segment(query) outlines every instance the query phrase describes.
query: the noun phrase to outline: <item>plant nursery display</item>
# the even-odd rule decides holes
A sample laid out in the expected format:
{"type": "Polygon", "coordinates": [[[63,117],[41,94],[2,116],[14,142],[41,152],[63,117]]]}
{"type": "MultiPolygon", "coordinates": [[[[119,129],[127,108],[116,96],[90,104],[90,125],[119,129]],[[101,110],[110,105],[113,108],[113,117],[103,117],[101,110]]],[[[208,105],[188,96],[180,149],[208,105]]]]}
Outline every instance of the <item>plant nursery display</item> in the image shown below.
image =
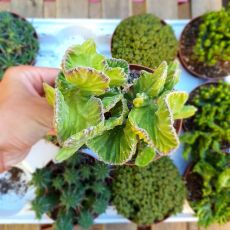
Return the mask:
{"type": "Polygon", "coordinates": [[[221,224],[227,223],[230,219],[230,154],[225,154],[222,152],[208,151],[205,157],[197,161],[194,165],[189,167],[185,175],[186,180],[186,184],[189,192],[188,195],[188,199],[194,211],[198,218],[198,223],[202,226],[207,227],[212,224],[216,223],[221,224]]]}
{"type": "Polygon", "coordinates": [[[184,124],[187,131],[181,138],[181,139],[185,144],[184,156],[187,158],[191,154],[193,159],[204,158],[207,153],[211,150],[218,152],[222,149],[226,149],[230,147],[230,84],[226,82],[219,82],[217,83],[207,83],[197,88],[191,93],[189,101],[190,104],[195,106],[198,110],[196,114],[191,118],[185,121],[184,124]]]}
{"type": "Polygon", "coordinates": [[[93,223],[93,221],[97,216],[105,211],[108,205],[110,198],[110,191],[106,181],[109,177],[109,170],[108,166],[101,162],[97,161],[93,158],[85,154],[78,152],[80,153],[74,155],[66,161],[60,164],[49,163],[45,168],[37,169],[32,178],[32,183],[36,189],[36,197],[32,202],[32,208],[35,212],[38,219],[42,218],[42,214],[46,213],[57,222],[55,224],[55,229],[59,230],[72,230],[73,226],[77,224],[86,229],[88,229],[93,223]]]}
{"type": "Polygon", "coordinates": [[[183,181],[176,167],[169,157],[165,156],[143,168],[135,166],[116,166],[114,170],[114,177],[112,183],[112,204],[114,204],[119,214],[122,214],[123,216],[140,225],[149,225],[163,220],[172,214],[175,214],[181,211],[186,195],[186,189],[183,181]]]}
{"type": "Polygon", "coordinates": [[[230,5],[218,11],[209,12],[199,17],[194,19],[187,25],[182,33],[180,41],[180,50],[179,55],[182,63],[188,71],[197,76],[205,78],[219,78],[227,76],[230,74],[230,30],[229,26],[230,22],[230,5]]]}
{"type": "Polygon", "coordinates": [[[2,77],[4,72],[8,67],[23,64],[32,64],[34,61],[39,47],[38,38],[35,30],[31,24],[23,18],[13,13],[7,12],[0,12],[0,80],[2,77]]]}
{"type": "Polygon", "coordinates": [[[161,62],[164,61],[170,62],[174,60],[177,54],[178,43],[172,28],[159,18],[151,14],[145,14],[141,15],[132,16],[128,18],[123,20],[117,27],[112,37],[111,48],[112,56],[115,58],[119,58],[124,59],[130,63],[135,64],[140,64],[148,67],[155,68],[160,65],[161,62]]]}
{"type": "Polygon", "coordinates": [[[145,166],[151,162],[156,156],[166,155],[177,148],[179,144],[178,137],[173,126],[175,120],[190,117],[197,111],[194,106],[184,105],[188,98],[188,93],[181,91],[173,91],[175,85],[179,80],[179,71],[178,63],[174,62],[168,65],[163,61],[152,74],[141,70],[139,78],[128,84],[129,74],[129,67],[127,62],[121,59],[107,58],[96,52],[96,48],[95,44],[92,40],[88,40],[81,45],[74,46],[67,50],[62,63],[62,69],[57,79],[55,88],[44,85],[48,102],[55,107],[55,126],[58,140],[61,148],[56,157],[56,161],[62,161],[67,159],[77,151],[81,146],[85,145],[98,155],[99,159],[107,163],[114,164],[123,164],[131,159],[135,155],[135,163],[140,166],[145,166]]]}

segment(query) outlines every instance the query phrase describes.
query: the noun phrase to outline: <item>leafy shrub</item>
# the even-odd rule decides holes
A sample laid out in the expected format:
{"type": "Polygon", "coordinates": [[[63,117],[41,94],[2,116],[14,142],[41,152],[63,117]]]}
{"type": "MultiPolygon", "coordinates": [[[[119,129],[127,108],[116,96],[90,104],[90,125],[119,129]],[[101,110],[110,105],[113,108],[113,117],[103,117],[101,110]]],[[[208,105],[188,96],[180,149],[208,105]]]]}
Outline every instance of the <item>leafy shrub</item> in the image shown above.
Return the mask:
{"type": "Polygon", "coordinates": [[[32,25],[28,22],[19,17],[15,16],[8,12],[0,12],[0,80],[2,77],[4,72],[8,67],[23,64],[30,64],[34,60],[36,55],[38,51],[39,46],[38,41],[35,35],[35,30],[32,25]]]}
{"type": "Polygon", "coordinates": [[[222,148],[229,148],[230,138],[230,87],[229,83],[225,82],[218,82],[220,83],[204,85],[200,87],[195,91],[193,96],[189,103],[197,107],[198,110],[194,117],[185,122],[190,130],[184,134],[181,139],[185,144],[184,156],[187,158],[191,153],[194,160],[195,159],[203,158],[210,150],[214,150],[216,152],[220,152],[222,148]]]}
{"type": "Polygon", "coordinates": [[[114,173],[114,179],[112,183],[112,201],[119,213],[123,215],[127,218],[138,224],[152,224],[153,222],[160,221],[172,214],[176,214],[182,210],[183,203],[186,196],[186,188],[176,167],[168,157],[163,157],[143,168],[126,166],[116,166],[114,173]]]}
{"type": "Polygon", "coordinates": [[[44,168],[40,169],[37,169],[33,176],[32,183],[36,188],[36,197],[32,202],[32,209],[35,211],[37,218],[41,218],[42,214],[47,213],[56,220],[55,228],[58,230],[73,230],[73,225],[78,224],[84,228],[89,228],[93,223],[93,219],[98,215],[104,212],[107,208],[110,197],[110,191],[106,181],[109,177],[109,169],[105,164],[101,163],[86,155],[78,153],[73,156],[66,161],[60,164],[50,164],[44,168]]]}
{"type": "Polygon", "coordinates": [[[112,57],[124,59],[130,63],[137,64],[141,64],[148,67],[154,68],[158,66],[163,60],[168,62],[173,61],[176,56],[177,52],[178,43],[175,36],[171,26],[163,23],[161,19],[151,14],[144,14],[130,17],[122,21],[117,27],[115,31],[114,35],[112,39],[112,57]]]}
{"type": "Polygon", "coordinates": [[[230,4],[229,6],[219,11],[210,12],[202,16],[202,22],[199,27],[199,32],[194,49],[194,56],[198,61],[206,63],[211,66],[217,64],[218,61],[230,61],[230,32],[229,28],[230,20],[230,4]]]}
{"type": "Polygon", "coordinates": [[[141,70],[139,79],[128,85],[127,82],[129,71],[129,67],[126,61],[119,59],[109,59],[97,53],[95,44],[92,40],[88,40],[81,45],[77,45],[72,47],[67,51],[62,63],[62,70],[57,79],[55,89],[45,84],[46,97],[49,103],[55,106],[55,119],[57,135],[59,143],[62,147],[56,158],[59,162],[67,159],[77,151],[82,145],[86,145],[98,154],[99,158],[105,162],[112,164],[122,164],[130,160],[135,153],[139,153],[136,163],[140,166],[144,166],[153,160],[156,155],[167,154],[178,147],[179,143],[177,135],[173,126],[174,120],[189,117],[194,114],[196,109],[192,106],[184,106],[188,96],[187,92],[173,91],[174,86],[179,80],[179,68],[177,62],[172,63],[168,66],[166,62],[162,62],[160,66],[152,74],[141,70]],[[138,139],[142,142],[138,145],[138,139]]]}
{"type": "MultiPolygon", "coordinates": [[[[201,190],[201,198],[194,200],[192,191],[190,193],[189,200],[191,205],[199,219],[198,223],[203,226],[206,227],[214,223],[223,224],[227,223],[230,219],[230,154],[226,154],[218,152],[211,152],[211,151],[206,154],[205,158],[199,160],[194,166],[192,173],[198,174],[202,183],[201,190]]],[[[198,181],[195,183],[199,183],[198,181]]]]}

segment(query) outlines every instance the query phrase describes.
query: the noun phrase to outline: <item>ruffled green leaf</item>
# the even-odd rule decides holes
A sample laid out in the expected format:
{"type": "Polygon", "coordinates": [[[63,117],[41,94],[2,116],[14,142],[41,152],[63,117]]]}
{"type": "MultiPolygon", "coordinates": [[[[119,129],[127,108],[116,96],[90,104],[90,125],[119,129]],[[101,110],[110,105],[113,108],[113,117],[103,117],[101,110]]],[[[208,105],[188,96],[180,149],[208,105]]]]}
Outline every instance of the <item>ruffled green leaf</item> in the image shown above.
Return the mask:
{"type": "Polygon", "coordinates": [[[77,133],[71,136],[64,142],[63,146],[68,149],[73,148],[74,148],[76,152],[82,145],[86,144],[87,141],[97,136],[102,135],[105,131],[113,129],[115,126],[122,125],[123,122],[128,111],[127,103],[125,99],[122,99],[117,106],[117,108],[112,110],[111,113],[111,117],[107,120],[104,122],[102,122],[95,126],[92,126],[88,128],[84,129],[77,133]]]}
{"type": "Polygon", "coordinates": [[[104,121],[103,108],[101,100],[99,98],[91,97],[85,97],[79,94],[76,94],[75,91],[71,92],[71,91],[67,94],[64,97],[60,91],[60,90],[56,89],[56,103],[55,110],[56,114],[55,118],[56,122],[56,127],[59,141],[62,142],[64,141],[72,135],[77,133],[89,127],[97,125],[104,121]]]}
{"type": "Polygon", "coordinates": [[[43,83],[43,87],[45,94],[46,99],[49,105],[50,105],[54,107],[55,101],[55,89],[46,83],[43,83]]]}
{"type": "Polygon", "coordinates": [[[128,72],[129,72],[128,67],[129,69],[128,63],[124,60],[111,58],[106,60],[107,65],[104,71],[104,72],[110,79],[110,86],[121,86],[125,83],[127,82],[128,72]]]}
{"type": "Polygon", "coordinates": [[[104,95],[106,96],[102,98],[103,109],[104,113],[109,111],[111,109],[123,98],[123,94],[112,93],[112,94],[110,93],[106,95],[104,95]]]}
{"type": "Polygon", "coordinates": [[[175,61],[170,63],[168,67],[168,71],[167,76],[164,87],[164,90],[173,90],[174,86],[179,82],[180,76],[181,71],[179,67],[179,63],[176,59],[175,61]]]}
{"type": "Polygon", "coordinates": [[[145,71],[141,71],[141,75],[138,80],[137,79],[134,83],[134,90],[136,94],[139,93],[145,93],[150,97],[157,97],[163,90],[167,75],[167,69],[168,67],[166,62],[164,60],[159,66],[153,73],[149,73],[145,71]]]}
{"type": "Polygon", "coordinates": [[[73,46],[67,50],[63,59],[62,64],[64,71],[68,71],[74,68],[79,67],[87,67],[93,68],[97,70],[103,70],[105,66],[105,62],[106,60],[104,56],[96,52],[96,46],[95,42],[91,39],[89,39],[82,44],[73,46]]]}
{"type": "Polygon", "coordinates": [[[172,116],[168,107],[168,104],[165,97],[160,97],[157,102],[157,106],[151,105],[139,108],[133,108],[129,115],[129,120],[135,133],[139,136],[139,138],[144,140],[150,147],[154,147],[161,153],[166,154],[178,147],[179,141],[177,135],[173,126],[172,116]]]}
{"type": "Polygon", "coordinates": [[[110,79],[104,74],[103,73],[91,68],[86,68],[78,67],[72,70],[65,73],[66,80],[77,88],[76,91],[78,91],[85,95],[99,95],[103,94],[109,90],[109,83],[110,79]]]}
{"type": "Polygon", "coordinates": [[[99,157],[99,158],[105,162],[112,164],[122,164],[127,161],[131,159],[134,153],[135,155],[137,140],[136,135],[134,134],[129,123],[125,125],[116,126],[114,129],[104,132],[102,135],[92,139],[87,142],[88,147],[92,149],[99,157]]]}
{"type": "Polygon", "coordinates": [[[144,167],[148,165],[155,157],[156,155],[156,150],[155,152],[154,148],[147,146],[146,146],[142,148],[138,148],[138,153],[137,157],[135,161],[135,165],[139,166],[140,167],[144,167]]]}
{"type": "Polygon", "coordinates": [[[61,148],[58,152],[55,157],[55,161],[60,162],[61,162],[65,160],[66,160],[72,156],[76,153],[76,149],[75,148],[71,148],[63,147],[65,148],[61,148]]]}
{"type": "Polygon", "coordinates": [[[217,183],[216,186],[218,191],[220,191],[225,188],[230,188],[230,168],[225,169],[223,172],[221,172],[217,179],[217,183]]]}
{"type": "Polygon", "coordinates": [[[194,115],[197,109],[193,106],[185,106],[185,104],[188,98],[188,93],[180,91],[175,91],[167,94],[167,100],[174,119],[180,119],[187,118],[194,115]]]}

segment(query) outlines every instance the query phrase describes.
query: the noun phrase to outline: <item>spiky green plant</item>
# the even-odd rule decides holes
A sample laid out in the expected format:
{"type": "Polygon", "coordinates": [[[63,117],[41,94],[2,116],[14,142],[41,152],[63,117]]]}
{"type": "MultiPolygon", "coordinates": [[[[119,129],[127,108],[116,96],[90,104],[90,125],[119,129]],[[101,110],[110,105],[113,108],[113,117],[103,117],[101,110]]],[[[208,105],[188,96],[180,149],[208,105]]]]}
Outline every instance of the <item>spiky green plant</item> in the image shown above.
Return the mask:
{"type": "Polygon", "coordinates": [[[175,214],[181,211],[186,195],[186,190],[182,179],[176,167],[168,157],[163,157],[158,161],[156,161],[143,168],[132,166],[117,166],[114,170],[114,178],[112,184],[112,204],[114,204],[119,214],[120,214],[134,222],[141,225],[146,224],[152,224],[157,221],[160,221],[172,214],[175,214]]]}
{"type": "Polygon", "coordinates": [[[123,20],[117,27],[114,33],[112,40],[112,49],[111,47],[112,56],[116,58],[121,58],[126,60],[130,63],[137,64],[141,64],[148,67],[155,68],[163,61],[169,62],[174,60],[177,54],[178,43],[173,31],[170,25],[163,23],[161,19],[157,17],[152,14],[145,14],[141,15],[135,15],[123,20]]]}
{"type": "Polygon", "coordinates": [[[194,49],[194,58],[201,62],[204,62],[211,66],[216,65],[220,61],[230,61],[230,32],[229,28],[230,20],[230,3],[229,6],[218,11],[209,12],[202,16],[202,22],[199,26],[199,32],[194,49]]]}
{"type": "Polygon", "coordinates": [[[62,63],[62,70],[57,79],[55,89],[47,85],[44,86],[48,102],[55,107],[55,122],[57,134],[59,142],[62,147],[56,157],[57,161],[62,161],[68,158],[76,152],[82,145],[86,145],[98,154],[99,158],[105,162],[112,164],[122,164],[130,160],[137,151],[137,157],[136,164],[140,166],[145,166],[157,155],[167,154],[178,147],[179,143],[177,135],[173,126],[175,120],[184,118],[193,115],[195,111],[194,107],[184,105],[188,97],[186,92],[173,91],[173,88],[179,80],[179,69],[177,62],[172,63],[168,66],[164,61],[152,74],[145,71],[140,71],[140,77],[131,84],[127,84],[129,69],[126,61],[118,59],[107,59],[102,55],[97,53],[95,44],[91,39],[81,45],[77,45],[71,48],[67,51],[62,63]]]}
{"type": "Polygon", "coordinates": [[[12,14],[8,12],[0,12],[0,79],[1,79],[5,70],[11,66],[23,64],[31,64],[35,58],[38,51],[39,45],[37,37],[35,35],[35,30],[31,24],[25,20],[12,14]]]}
{"type": "Polygon", "coordinates": [[[78,224],[84,228],[89,228],[93,223],[94,218],[106,210],[110,197],[110,190],[107,184],[107,180],[109,177],[109,171],[108,166],[101,162],[93,160],[92,158],[86,155],[78,153],[73,156],[63,163],[55,165],[52,163],[45,167],[46,168],[39,169],[33,174],[32,183],[36,189],[36,196],[32,203],[32,209],[35,211],[37,218],[41,218],[44,213],[48,213],[52,217],[56,219],[55,229],[60,230],[73,230],[73,225],[78,224]]]}

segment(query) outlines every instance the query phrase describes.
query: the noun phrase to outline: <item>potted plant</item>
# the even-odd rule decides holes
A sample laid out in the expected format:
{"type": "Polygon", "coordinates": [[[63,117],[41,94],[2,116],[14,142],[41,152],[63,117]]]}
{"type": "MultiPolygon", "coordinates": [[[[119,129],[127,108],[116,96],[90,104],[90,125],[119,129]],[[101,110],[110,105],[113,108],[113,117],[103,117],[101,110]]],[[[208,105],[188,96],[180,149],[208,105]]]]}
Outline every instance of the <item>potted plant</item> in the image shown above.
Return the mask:
{"type": "Polygon", "coordinates": [[[219,11],[209,12],[203,15],[192,20],[184,29],[181,35],[180,42],[179,53],[179,57],[184,67],[191,73],[196,76],[206,79],[216,79],[225,77],[230,74],[230,41],[229,43],[230,35],[229,27],[230,21],[230,7],[228,6],[219,11]]]}
{"type": "MultiPolygon", "coordinates": [[[[223,224],[227,223],[230,219],[230,158],[230,154],[226,154],[222,152],[210,151],[205,155],[205,157],[199,160],[188,168],[185,174],[186,184],[188,191],[188,198],[189,202],[195,213],[198,218],[198,224],[204,227],[208,227],[210,225],[215,223],[219,224],[223,224]]],[[[200,155],[199,151],[197,154],[200,155]]]]}
{"type": "Polygon", "coordinates": [[[152,14],[143,14],[129,17],[121,21],[120,23],[116,28],[112,37],[111,46],[111,53],[114,58],[119,58],[124,59],[130,63],[136,64],[140,64],[151,68],[155,68],[160,65],[162,61],[170,62],[174,60],[177,54],[178,43],[173,31],[170,25],[167,25],[164,21],[157,17],[152,14]]]}
{"type": "Polygon", "coordinates": [[[202,158],[212,149],[217,152],[223,149],[228,149],[230,146],[230,127],[229,123],[230,117],[229,118],[230,110],[230,87],[229,83],[225,82],[217,82],[215,83],[211,82],[200,86],[192,91],[190,95],[189,102],[190,104],[195,106],[198,110],[196,114],[191,118],[185,120],[184,125],[187,131],[181,138],[182,142],[185,144],[184,149],[184,155],[187,159],[191,153],[192,159],[195,160],[202,158]]]}
{"type": "Polygon", "coordinates": [[[97,161],[93,158],[85,154],[78,152],[80,153],[74,155],[66,161],[60,164],[49,163],[47,166],[41,169],[37,169],[33,175],[32,182],[36,189],[36,196],[32,203],[32,209],[35,211],[37,218],[41,218],[44,213],[46,213],[57,222],[55,224],[55,229],[66,230],[72,230],[73,226],[77,224],[84,228],[88,229],[93,223],[93,221],[97,216],[105,211],[108,205],[110,197],[110,191],[108,186],[109,170],[108,166],[101,162],[97,161]]]}
{"type": "Polygon", "coordinates": [[[27,203],[30,199],[31,188],[29,186],[29,182],[31,178],[31,174],[25,170],[15,166],[9,170],[0,174],[0,216],[3,217],[14,215],[20,211],[27,203]]]}
{"type": "Polygon", "coordinates": [[[141,168],[136,166],[129,166],[125,165],[121,166],[116,166],[113,172],[112,191],[112,203],[116,208],[119,214],[120,214],[139,225],[150,225],[162,221],[171,215],[182,211],[183,204],[186,196],[186,190],[185,185],[176,167],[168,156],[160,158],[158,161],[153,162],[146,167],[141,168]]]}
{"type": "Polygon", "coordinates": [[[168,66],[164,61],[152,74],[145,71],[140,71],[140,77],[131,84],[127,84],[129,73],[129,67],[126,61],[119,59],[107,59],[102,55],[97,53],[95,44],[91,39],[81,45],[73,46],[67,51],[62,63],[62,69],[56,81],[55,89],[45,84],[44,87],[48,102],[55,107],[55,125],[59,143],[62,148],[57,155],[56,160],[62,161],[68,158],[76,152],[82,145],[86,145],[98,155],[99,159],[107,163],[114,164],[123,164],[131,159],[135,155],[137,165],[144,166],[151,162],[157,156],[168,154],[179,146],[179,141],[173,125],[175,120],[192,116],[196,110],[193,106],[184,106],[188,96],[187,92],[173,91],[173,87],[177,83],[179,79],[177,62],[172,63],[168,66]]]}
{"type": "Polygon", "coordinates": [[[11,66],[23,64],[33,64],[37,53],[39,48],[38,37],[35,30],[31,24],[22,17],[16,14],[9,12],[0,12],[0,79],[1,79],[5,70],[11,66]]]}

